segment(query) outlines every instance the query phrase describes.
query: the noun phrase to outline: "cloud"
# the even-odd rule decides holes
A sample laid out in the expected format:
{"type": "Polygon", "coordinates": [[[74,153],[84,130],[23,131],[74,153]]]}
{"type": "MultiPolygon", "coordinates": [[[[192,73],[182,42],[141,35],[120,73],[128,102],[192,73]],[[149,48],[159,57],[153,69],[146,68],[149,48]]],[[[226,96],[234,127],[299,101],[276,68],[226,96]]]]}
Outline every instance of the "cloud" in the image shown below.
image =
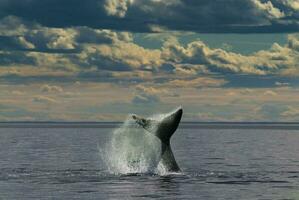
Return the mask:
{"type": "Polygon", "coordinates": [[[67,53],[80,52],[82,44],[91,44],[89,43],[98,44],[108,44],[115,43],[121,41],[131,42],[132,38],[131,34],[127,32],[115,32],[110,30],[98,29],[93,29],[86,27],[58,28],[51,28],[39,25],[39,24],[26,23],[26,22],[17,17],[10,16],[0,20],[0,39],[1,43],[0,48],[6,48],[18,50],[32,50],[41,52],[60,53],[67,53]]]}
{"type": "Polygon", "coordinates": [[[30,121],[35,120],[39,115],[40,117],[40,113],[36,113],[28,110],[19,105],[13,105],[15,106],[8,105],[4,105],[0,104],[0,120],[3,121],[30,121]]]}
{"type": "Polygon", "coordinates": [[[67,29],[51,28],[40,26],[39,24],[27,23],[19,18],[12,16],[8,16],[1,20],[0,21],[0,36],[10,42],[6,42],[6,46],[0,45],[0,47],[13,48],[17,50],[25,50],[27,49],[39,51],[64,50],[75,49],[76,42],[74,38],[76,34],[76,30],[72,29],[67,29]]]}
{"type": "Polygon", "coordinates": [[[1,51],[0,49],[0,65],[3,66],[21,65],[35,65],[36,60],[27,53],[26,52],[22,52],[6,51],[1,51]]]}
{"type": "MultiPolygon", "coordinates": [[[[132,84],[149,82],[170,87],[193,87],[197,88],[210,87],[224,87],[235,81],[240,85],[244,82],[243,87],[249,87],[245,84],[255,84],[265,88],[265,82],[273,87],[276,82],[290,82],[290,78],[278,79],[264,79],[265,76],[288,77],[294,77],[299,76],[299,67],[298,34],[293,34],[288,37],[288,41],[286,45],[273,44],[271,48],[253,53],[249,55],[244,55],[220,48],[212,48],[198,39],[187,44],[183,45],[174,37],[168,37],[164,42],[161,48],[149,49],[135,43],[134,35],[127,32],[122,32],[86,27],[51,28],[27,22],[16,17],[7,17],[1,21],[3,27],[7,28],[7,32],[0,30],[0,41],[11,41],[1,43],[3,50],[0,50],[0,76],[5,80],[17,82],[27,81],[45,81],[53,78],[57,81],[75,81],[113,82],[117,84],[132,84]],[[21,27],[19,31],[16,27],[21,27]]],[[[151,5],[161,4],[166,5],[172,9],[179,4],[184,5],[184,2],[174,1],[167,3],[160,1],[151,1],[151,5]]],[[[264,6],[269,9],[277,3],[267,4],[263,1],[260,6],[264,6]]],[[[147,12],[155,12],[144,5],[143,9],[149,9],[147,12]]],[[[131,6],[142,6],[134,1],[131,6]]],[[[291,86],[299,84],[293,81],[291,86]]]]}
{"type": "Polygon", "coordinates": [[[18,36],[20,37],[17,37],[17,42],[19,45],[25,49],[34,49],[35,47],[35,45],[28,41],[22,36],[18,36]]]}
{"type": "Polygon", "coordinates": [[[175,88],[179,87],[186,88],[200,88],[215,87],[219,87],[225,84],[227,82],[223,79],[219,79],[206,77],[199,77],[194,79],[188,80],[182,80],[178,79],[169,81],[167,85],[170,87],[175,88]]]}
{"type": "Polygon", "coordinates": [[[132,100],[132,103],[135,104],[155,104],[160,103],[161,100],[160,99],[159,94],[162,92],[152,87],[147,87],[139,85],[139,86],[136,87],[136,91],[135,95],[132,100]]]}
{"type": "Polygon", "coordinates": [[[299,35],[297,34],[292,34],[288,36],[288,46],[289,48],[294,50],[299,51],[299,35]]]}
{"type": "Polygon", "coordinates": [[[23,91],[15,90],[11,92],[13,95],[24,95],[25,93],[23,91]]]}
{"type": "MultiPolygon", "coordinates": [[[[160,84],[193,87],[220,87],[234,81],[241,82],[251,82],[250,77],[266,82],[268,80],[257,77],[270,76],[287,77],[299,75],[298,67],[299,59],[299,52],[294,45],[297,40],[297,35],[293,35],[289,37],[292,42],[288,42],[284,47],[275,43],[270,49],[256,52],[250,55],[244,55],[217,48],[211,48],[201,41],[197,40],[184,45],[180,44],[175,38],[165,41],[161,49],[148,49],[134,43],[132,36],[126,33],[121,33],[103,30],[91,30],[88,28],[77,30],[59,31],[56,33],[64,35],[68,31],[74,33],[71,44],[78,48],[78,52],[48,52],[38,51],[38,49],[22,51],[0,51],[1,56],[0,61],[0,76],[12,80],[11,76],[21,79],[27,78],[32,80],[38,78],[42,79],[48,77],[57,77],[57,81],[65,77],[64,81],[78,79],[78,81],[83,80],[120,83],[153,81],[160,84]],[[95,35],[89,37],[85,31],[94,33],[95,35]]],[[[278,85],[274,82],[289,82],[288,78],[278,79],[267,84],[273,86],[278,85]]],[[[55,32],[56,29],[50,31],[46,30],[49,33],[55,32]]],[[[38,46],[36,43],[32,44],[38,46]]]]}
{"type": "Polygon", "coordinates": [[[287,110],[287,106],[285,105],[278,104],[272,103],[267,103],[260,106],[256,109],[257,113],[261,115],[263,119],[266,119],[266,121],[277,121],[281,120],[281,114],[287,110]]]}
{"type": "Polygon", "coordinates": [[[257,111],[257,115],[261,115],[262,117],[262,119],[264,119],[267,121],[294,121],[294,122],[298,121],[299,117],[299,110],[297,106],[295,105],[286,105],[285,103],[279,102],[273,103],[275,102],[267,102],[269,103],[265,103],[257,108],[256,111],[257,111]]]}
{"type": "Polygon", "coordinates": [[[160,102],[160,100],[156,95],[142,94],[137,94],[137,96],[136,94],[132,100],[132,103],[135,104],[154,104],[160,102]]]}
{"type": "Polygon", "coordinates": [[[132,35],[131,33],[127,32],[117,32],[109,30],[103,29],[94,29],[86,27],[78,27],[73,30],[76,31],[76,35],[75,39],[77,43],[87,43],[104,44],[108,44],[115,43],[119,41],[131,42],[133,40],[132,35]]]}
{"type": "Polygon", "coordinates": [[[59,102],[54,99],[46,96],[39,95],[41,96],[35,96],[32,100],[33,102],[42,103],[47,103],[45,104],[53,103],[57,103],[59,102]]]}
{"type": "Polygon", "coordinates": [[[299,9],[299,2],[298,1],[288,0],[283,0],[282,3],[290,8],[291,8],[295,11],[298,11],[299,9]]]}
{"type": "Polygon", "coordinates": [[[276,86],[280,87],[285,86],[289,86],[290,84],[291,83],[283,82],[276,81],[275,84],[276,86]]]}
{"type": "Polygon", "coordinates": [[[8,84],[0,84],[0,91],[2,91],[2,97],[0,100],[0,118],[4,120],[69,120],[78,121],[83,120],[87,121],[104,120],[123,120],[128,113],[145,114],[153,114],[159,112],[166,112],[180,105],[184,107],[184,120],[219,121],[295,121],[299,119],[293,110],[297,110],[299,101],[299,97],[298,88],[290,87],[258,88],[252,88],[248,89],[242,88],[206,87],[198,89],[193,87],[171,87],[163,82],[158,83],[150,81],[128,85],[118,85],[99,82],[92,82],[82,81],[79,85],[75,83],[77,79],[70,83],[65,82],[55,83],[52,78],[50,83],[44,83],[8,84]],[[42,85],[57,86],[64,88],[64,92],[55,92],[45,93],[41,92],[42,85]],[[264,95],[268,90],[276,93],[276,96],[264,95]],[[172,94],[178,94],[173,97],[172,94]]]}
{"type": "Polygon", "coordinates": [[[253,93],[253,90],[248,88],[245,88],[245,89],[241,91],[241,94],[245,95],[249,95],[253,93]]]}
{"type": "Polygon", "coordinates": [[[41,91],[47,93],[59,93],[63,92],[63,88],[59,86],[44,84],[46,85],[41,86],[41,91]]]}
{"type": "Polygon", "coordinates": [[[279,95],[275,92],[271,90],[268,90],[264,92],[264,95],[269,96],[275,96],[279,95]]]}
{"type": "Polygon", "coordinates": [[[135,32],[147,32],[156,31],[158,26],[159,31],[172,30],[189,31],[209,33],[235,33],[278,32],[295,32],[299,30],[298,19],[298,5],[297,1],[285,0],[229,0],[225,1],[195,0],[171,0],[167,1],[153,0],[91,0],[87,1],[71,0],[62,1],[54,0],[39,0],[21,1],[16,0],[4,1],[0,1],[0,17],[16,16],[27,21],[33,21],[45,26],[66,28],[67,27],[84,26],[93,28],[104,29],[124,30],[135,32]]]}
{"type": "Polygon", "coordinates": [[[162,89],[158,89],[153,87],[147,87],[143,85],[137,85],[135,89],[138,93],[145,93],[149,94],[156,95],[163,93],[167,93],[168,92],[162,89]]]}
{"type": "Polygon", "coordinates": [[[167,61],[175,64],[194,65],[203,65],[209,72],[225,74],[231,73],[264,75],[275,74],[291,74],[288,70],[298,69],[299,52],[290,45],[281,46],[275,42],[269,50],[262,50],[250,55],[243,55],[223,50],[224,49],[212,49],[201,41],[194,41],[184,46],[183,46],[175,42],[166,42],[164,45],[161,57],[167,61]]]}
{"type": "Polygon", "coordinates": [[[27,24],[20,19],[20,18],[13,16],[7,16],[1,19],[0,20],[0,35],[4,36],[8,36],[23,35],[28,29],[27,24]]]}
{"type": "Polygon", "coordinates": [[[264,13],[265,13],[265,17],[269,18],[270,19],[277,19],[281,18],[285,16],[285,14],[277,8],[273,6],[272,2],[271,1],[267,1],[263,3],[261,0],[252,0],[257,9],[258,10],[264,13]]]}
{"type": "Polygon", "coordinates": [[[133,3],[133,0],[105,0],[104,4],[104,8],[107,14],[109,15],[118,17],[123,18],[125,16],[129,6],[133,3]]]}
{"type": "Polygon", "coordinates": [[[293,117],[291,118],[295,117],[299,117],[299,108],[294,108],[296,107],[289,106],[287,110],[282,113],[281,112],[281,116],[286,117],[293,117]]]}
{"type": "Polygon", "coordinates": [[[159,66],[161,61],[160,56],[160,50],[149,50],[135,44],[122,41],[108,45],[97,45],[85,46],[82,52],[78,56],[78,62],[82,64],[79,65],[95,66],[101,69],[105,69],[113,71],[129,71],[133,69],[141,69],[143,68],[159,66]]]}

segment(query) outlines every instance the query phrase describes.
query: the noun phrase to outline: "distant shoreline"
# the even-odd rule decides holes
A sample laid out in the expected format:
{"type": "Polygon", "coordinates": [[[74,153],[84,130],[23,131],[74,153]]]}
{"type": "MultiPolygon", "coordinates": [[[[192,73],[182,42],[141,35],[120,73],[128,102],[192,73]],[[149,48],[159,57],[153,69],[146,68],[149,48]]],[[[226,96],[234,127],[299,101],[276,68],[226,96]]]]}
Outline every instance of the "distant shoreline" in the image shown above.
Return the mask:
{"type": "MultiPolygon", "coordinates": [[[[295,130],[299,130],[299,122],[182,122],[179,127],[185,129],[282,129],[295,130]]],[[[29,122],[23,121],[18,122],[0,122],[0,128],[116,128],[121,126],[122,122],[67,122],[47,121],[29,122]]]]}

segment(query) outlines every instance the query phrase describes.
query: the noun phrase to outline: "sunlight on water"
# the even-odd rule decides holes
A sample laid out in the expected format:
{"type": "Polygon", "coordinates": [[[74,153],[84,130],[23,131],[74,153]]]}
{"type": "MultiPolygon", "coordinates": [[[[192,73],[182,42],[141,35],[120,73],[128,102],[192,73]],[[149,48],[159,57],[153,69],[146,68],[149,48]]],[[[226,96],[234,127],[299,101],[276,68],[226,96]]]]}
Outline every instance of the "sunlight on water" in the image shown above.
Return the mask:
{"type": "Polygon", "coordinates": [[[121,127],[113,131],[112,136],[106,144],[105,148],[100,150],[101,157],[105,164],[109,173],[118,174],[145,173],[158,173],[157,168],[160,159],[161,149],[161,144],[158,138],[148,132],[139,126],[129,117],[123,124],[121,127]]]}

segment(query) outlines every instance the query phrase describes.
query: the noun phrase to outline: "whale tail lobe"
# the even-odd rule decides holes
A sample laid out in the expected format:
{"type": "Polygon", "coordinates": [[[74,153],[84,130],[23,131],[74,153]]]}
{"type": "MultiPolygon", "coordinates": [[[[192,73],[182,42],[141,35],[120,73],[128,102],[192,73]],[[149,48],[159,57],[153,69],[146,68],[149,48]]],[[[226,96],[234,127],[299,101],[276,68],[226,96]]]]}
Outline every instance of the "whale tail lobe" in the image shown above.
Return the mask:
{"type": "Polygon", "coordinates": [[[181,120],[183,112],[182,108],[180,108],[167,115],[158,123],[157,129],[155,134],[163,143],[168,144],[170,143],[170,139],[174,133],[177,129],[181,120]]]}

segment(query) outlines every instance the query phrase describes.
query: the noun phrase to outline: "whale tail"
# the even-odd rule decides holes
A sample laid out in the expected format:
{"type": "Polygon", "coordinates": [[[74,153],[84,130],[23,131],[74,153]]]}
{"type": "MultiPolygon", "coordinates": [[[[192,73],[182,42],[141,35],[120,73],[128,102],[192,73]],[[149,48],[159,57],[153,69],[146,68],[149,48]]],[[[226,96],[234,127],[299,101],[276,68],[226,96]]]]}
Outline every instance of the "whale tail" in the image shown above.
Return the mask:
{"type": "Polygon", "coordinates": [[[168,171],[180,171],[180,169],[178,165],[175,160],[170,144],[170,139],[178,127],[182,117],[183,112],[182,108],[178,108],[178,109],[171,113],[164,116],[161,120],[147,119],[140,117],[136,115],[132,115],[132,117],[138,125],[144,128],[144,129],[158,137],[161,141],[162,152],[161,153],[161,161],[163,165],[166,169],[168,171]]]}
{"type": "Polygon", "coordinates": [[[171,136],[172,136],[178,127],[182,117],[183,112],[182,108],[178,108],[178,109],[162,118],[161,120],[147,119],[141,117],[134,114],[132,116],[136,123],[142,127],[149,132],[153,134],[158,137],[161,141],[161,142],[165,144],[169,144],[171,136]]]}

